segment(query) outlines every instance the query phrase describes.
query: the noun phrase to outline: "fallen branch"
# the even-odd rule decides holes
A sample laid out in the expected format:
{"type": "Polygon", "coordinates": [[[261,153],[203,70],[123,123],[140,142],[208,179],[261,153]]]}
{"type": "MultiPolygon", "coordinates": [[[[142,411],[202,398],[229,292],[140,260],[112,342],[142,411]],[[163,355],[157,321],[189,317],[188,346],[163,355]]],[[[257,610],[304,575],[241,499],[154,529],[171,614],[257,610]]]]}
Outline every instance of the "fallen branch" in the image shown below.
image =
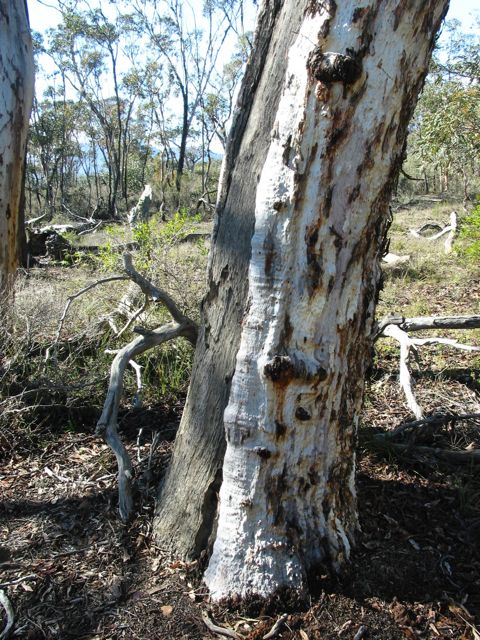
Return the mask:
{"type": "Polygon", "coordinates": [[[124,269],[129,278],[136,284],[137,284],[144,294],[150,297],[155,302],[161,302],[167,309],[174,320],[180,324],[184,323],[188,318],[181,312],[173,299],[164,291],[157,288],[148,280],[134,269],[131,254],[127,252],[123,256],[124,269]]]}
{"type": "Polygon", "coordinates": [[[144,336],[137,337],[119,351],[112,362],[109,385],[101,416],[97,424],[96,433],[101,436],[110,447],[116,456],[118,467],[118,479],[119,509],[122,520],[127,521],[132,511],[133,505],[131,490],[132,466],[129,455],[118,434],[118,412],[123,385],[123,377],[125,369],[129,361],[144,352],[167,341],[181,336],[186,337],[190,330],[189,326],[180,325],[175,322],[161,327],[144,336]]]}
{"type": "Polygon", "coordinates": [[[472,352],[480,351],[480,347],[464,344],[455,339],[435,337],[419,338],[411,338],[407,332],[408,328],[412,331],[430,328],[470,328],[474,326],[480,326],[480,316],[458,316],[453,317],[398,319],[390,318],[380,322],[375,337],[392,337],[400,343],[400,384],[406,396],[407,404],[418,420],[423,419],[423,411],[417,401],[413,391],[411,375],[409,369],[409,359],[411,350],[417,354],[417,347],[432,344],[440,344],[451,347],[472,352]]]}
{"type": "Polygon", "coordinates": [[[6,624],[3,630],[0,634],[0,640],[6,640],[10,635],[13,628],[14,622],[14,611],[10,601],[5,592],[0,588],[0,603],[4,609],[6,614],[7,619],[6,624]]]}
{"type": "Polygon", "coordinates": [[[34,225],[40,221],[41,220],[45,218],[49,215],[49,212],[45,212],[45,213],[39,216],[25,221],[25,225],[26,227],[34,225]]]}
{"type": "Polygon", "coordinates": [[[425,455],[432,456],[438,459],[444,460],[452,463],[465,465],[471,463],[476,464],[480,464],[480,449],[476,449],[465,451],[456,451],[444,449],[400,443],[393,443],[389,441],[388,443],[388,447],[401,452],[412,452],[425,455]]]}
{"type": "Polygon", "coordinates": [[[241,640],[241,636],[234,631],[234,630],[219,626],[213,623],[206,612],[202,612],[202,618],[207,628],[213,633],[224,636],[232,638],[235,640],[241,640]]]}
{"type": "Polygon", "coordinates": [[[448,233],[449,234],[445,241],[445,253],[451,253],[453,241],[457,228],[457,216],[456,212],[451,212],[449,224],[444,226],[443,228],[438,225],[431,223],[424,225],[419,230],[410,229],[410,234],[419,239],[423,239],[429,241],[434,241],[448,233]],[[423,235],[427,229],[437,228],[440,227],[440,230],[436,233],[430,236],[423,235]]]}
{"type": "Polygon", "coordinates": [[[413,421],[404,422],[390,432],[383,434],[377,434],[377,437],[392,439],[411,429],[416,429],[423,426],[441,426],[447,424],[452,424],[456,422],[470,420],[480,420],[480,413],[462,414],[435,414],[428,417],[413,421]]]}
{"type": "Polygon", "coordinates": [[[388,253],[383,257],[382,261],[387,264],[391,266],[394,266],[398,264],[402,264],[406,263],[410,261],[410,255],[404,255],[400,256],[392,253],[388,253]]]}
{"type": "Polygon", "coordinates": [[[278,620],[275,623],[272,628],[267,634],[263,636],[263,640],[269,640],[272,638],[276,637],[281,630],[285,624],[288,617],[288,615],[286,614],[282,614],[278,620]]]}
{"type": "MultiPolygon", "coordinates": [[[[126,367],[135,357],[148,350],[165,342],[179,337],[183,337],[190,341],[193,346],[197,342],[198,328],[196,323],[182,313],[173,299],[165,292],[157,288],[134,268],[131,255],[126,252],[123,257],[125,270],[129,278],[138,285],[146,297],[150,297],[156,302],[163,303],[175,321],[153,330],[143,330],[137,327],[133,330],[141,334],[117,352],[111,366],[109,385],[101,416],[97,424],[96,433],[102,436],[116,456],[118,468],[118,481],[119,509],[122,520],[127,521],[133,509],[133,504],[131,490],[132,464],[129,455],[118,434],[118,413],[123,386],[123,377],[126,367]]],[[[137,367],[137,379],[138,389],[142,389],[137,367]]],[[[139,366],[133,363],[134,368],[139,366]]]]}
{"type": "Polygon", "coordinates": [[[480,328],[480,315],[469,315],[465,316],[430,316],[406,318],[401,316],[389,316],[383,319],[377,324],[376,337],[381,337],[384,329],[391,324],[396,325],[406,332],[421,331],[431,329],[459,329],[459,330],[480,328]]]}
{"type": "Polygon", "coordinates": [[[383,335],[391,337],[397,340],[400,344],[400,384],[405,394],[408,406],[415,415],[417,419],[423,418],[423,410],[417,402],[412,389],[412,384],[411,375],[408,366],[409,362],[410,350],[415,348],[413,343],[406,332],[395,325],[388,325],[383,331],[383,335]]]}

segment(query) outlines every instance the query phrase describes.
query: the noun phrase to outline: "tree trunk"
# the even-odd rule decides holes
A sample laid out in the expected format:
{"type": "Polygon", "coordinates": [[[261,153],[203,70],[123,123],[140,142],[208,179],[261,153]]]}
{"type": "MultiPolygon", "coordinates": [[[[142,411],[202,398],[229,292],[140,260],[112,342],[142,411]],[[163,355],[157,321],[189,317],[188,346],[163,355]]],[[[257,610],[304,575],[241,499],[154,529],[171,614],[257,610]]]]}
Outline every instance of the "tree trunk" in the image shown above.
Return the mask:
{"type": "Polygon", "coordinates": [[[14,272],[21,257],[22,249],[23,235],[20,211],[22,199],[23,173],[28,125],[33,98],[34,71],[32,45],[29,28],[26,2],[13,0],[0,0],[0,289],[5,287],[9,275],[14,272]]]}
{"type": "Polygon", "coordinates": [[[252,593],[267,595],[282,587],[303,588],[310,572],[323,562],[337,568],[348,558],[357,524],[354,478],[354,440],[372,342],[373,318],[380,274],[380,262],[389,221],[388,203],[400,169],[407,126],[424,79],[437,30],[449,2],[444,0],[320,2],[264,1],[257,34],[257,45],[244,82],[224,164],[209,275],[210,289],[204,304],[203,326],[197,350],[191,386],[171,466],[157,508],[156,527],[159,543],[183,555],[197,554],[207,543],[216,509],[216,493],[223,474],[217,536],[205,579],[214,598],[252,593]],[[222,472],[223,426],[228,444],[222,472]]]}

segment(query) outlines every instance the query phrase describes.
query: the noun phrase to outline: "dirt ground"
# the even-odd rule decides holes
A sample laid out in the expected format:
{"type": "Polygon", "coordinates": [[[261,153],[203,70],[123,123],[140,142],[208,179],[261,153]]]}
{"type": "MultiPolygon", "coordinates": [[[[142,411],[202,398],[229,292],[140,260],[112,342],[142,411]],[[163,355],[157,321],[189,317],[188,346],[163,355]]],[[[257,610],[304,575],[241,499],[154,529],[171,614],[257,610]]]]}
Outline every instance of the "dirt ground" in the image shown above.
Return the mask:
{"type": "MultiPolygon", "coordinates": [[[[401,458],[392,451],[372,450],[372,433],[382,429],[373,427],[361,431],[357,484],[361,528],[351,566],[339,579],[325,573],[313,577],[313,595],[303,599],[285,595],[266,603],[253,601],[241,607],[210,607],[197,566],[166,562],[152,541],[151,530],[155,484],[167,461],[181,409],[180,404],[173,407],[156,407],[126,418],[123,433],[133,456],[141,456],[137,466],[137,515],[128,527],[119,522],[116,509],[115,468],[109,450],[93,435],[94,423],[86,424],[83,431],[61,433],[56,441],[5,461],[0,472],[1,505],[0,510],[0,587],[6,591],[16,613],[15,637],[28,639],[55,638],[111,639],[124,638],[181,638],[190,640],[213,637],[202,620],[202,612],[209,612],[215,622],[237,630],[239,636],[251,640],[263,638],[281,614],[289,614],[278,638],[291,639],[369,638],[373,639],[434,638],[479,639],[474,625],[480,620],[480,484],[479,470],[439,467],[437,461],[416,456],[412,450],[401,458]],[[149,467],[153,423],[159,424],[156,448],[149,467]],[[138,423],[145,425],[140,444],[136,440],[138,423]]],[[[385,419],[384,406],[368,406],[364,418],[375,424],[375,417],[385,419]]],[[[480,446],[478,421],[469,431],[458,429],[457,438],[474,438],[476,447],[480,446]]],[[[443,435],[451,444],[452,433],[443,435]]]]}
{"type": "MultiPolygon", "coordinates": [[[[312,577],[310,596],[281,594],[267,602],[252,600],[244,604],[212,605],[201,581],[201,565],[168,561],[152,539],[152,520],[156,487],[169,459],[182,408],[182,400],[152,402],[137,412],[126,404],[121,416],[121,434],[135,462],[136,514],[130,525],[122,525],[117,514],[115,463],[108,447],[93,434],[101,407],[45,407],[35,429],[18,437],[14,448],[0,437],[0,522],[0,587],[14,609],[15,623],[11,637],[32,640],[59,638],[63,640],[170,639],[198,640],[223,637],[208,629],[204,616],[245,640],[259,640],[267,635],[281,616],[283,621],[275,637],[285,640],[368,640],[433,639],[480,640],[480,464],[445,461],[420,446],[460,453],[480,448],[480,419],[456,420],[455,415],[480,413],[480,359],[475,355],[433,347],[422,349],[420,365],[413,366],[417,396],[427,415],[440,413],[448,418],[391,441],[381,436],[411,418],[398,385],[398,346],[387,341],[379,345],[375,365],[370,374],[359,439],[357,485],[361,529],[350,564],[342,576],[332,576],[325,570],[312,577]]],[[[478,308],[479,279],[463,279],[463,284],[446,280],[445,286],[407,271],[396,276],[396,291],[386,289],[386,310],[397,300],[396,313],[415,303],[421,312],[475,312],[478,308]]],[[[480,332],[472,332],[464,341],[480,344],[480,332]]],[[[1,632],[6,623],[5,611],[0,607],[1,632]]]]}

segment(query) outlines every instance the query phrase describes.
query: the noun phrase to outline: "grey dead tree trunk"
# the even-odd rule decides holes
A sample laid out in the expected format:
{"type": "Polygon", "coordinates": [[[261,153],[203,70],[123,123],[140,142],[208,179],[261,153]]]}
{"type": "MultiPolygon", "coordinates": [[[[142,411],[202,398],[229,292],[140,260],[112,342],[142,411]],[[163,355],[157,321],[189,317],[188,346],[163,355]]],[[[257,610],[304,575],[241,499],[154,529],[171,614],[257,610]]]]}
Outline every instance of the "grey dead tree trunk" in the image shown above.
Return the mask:
{"type": "Polygon", "coordinates": [[[21,257],[23,235],[21,227],[23,218],[20,212],[22,200],[24,159],[29,119],[33,98],[34,73],[32,44],[29,28],[26,2],[22,0],[0,0],[0,289],[5,287],[8,278],[15,270],[21,257]]]}
{"type": "Polygon", "coordinates": [[[158,544],[179,556],[195,557],[215,539],[205,579],[214,598],[252,593],[267,595],[282,587],[304,588],[308,573],[324,562],[338,569],[349,556],[357,525],[354,442],[372,344],[374,314],[380,279],[380,264],[389,223],[388,204],[400,170],[407,127],[425,76],[435,36],[448,5],[448,0],[265,1],[260,11],[253,56],[247,68],[224,162],[208,275],[209,281],[190,389],[171,464],[158,499],[155,526],[158,544]]]}

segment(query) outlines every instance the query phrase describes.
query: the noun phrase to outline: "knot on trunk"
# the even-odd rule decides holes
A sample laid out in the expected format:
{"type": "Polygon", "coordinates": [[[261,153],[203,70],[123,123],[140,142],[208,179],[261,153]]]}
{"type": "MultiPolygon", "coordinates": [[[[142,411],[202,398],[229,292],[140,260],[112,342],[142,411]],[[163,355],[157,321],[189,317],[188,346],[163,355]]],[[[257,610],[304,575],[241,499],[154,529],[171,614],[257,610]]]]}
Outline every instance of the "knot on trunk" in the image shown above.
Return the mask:
{"type": "Polygon", "coordinates": [[[356,82],[359,78],[362,72],[361,64],[355,56],[350,54],[343,54],[332,52],[323,52],[320,47],[316,47],[311,53],[308,59],[307,66],[310,72],[316,80],[328,85],[337,82],[341,82],[345,85],[350,85],[356,82]]]}
{"type": "Polygon", "coordinates": [[[296,371],[295,364],[289,356],[277,356],[265,364],[264,371],[264,375],[276,383],[287,383],[296,376],[296,371]]]}

